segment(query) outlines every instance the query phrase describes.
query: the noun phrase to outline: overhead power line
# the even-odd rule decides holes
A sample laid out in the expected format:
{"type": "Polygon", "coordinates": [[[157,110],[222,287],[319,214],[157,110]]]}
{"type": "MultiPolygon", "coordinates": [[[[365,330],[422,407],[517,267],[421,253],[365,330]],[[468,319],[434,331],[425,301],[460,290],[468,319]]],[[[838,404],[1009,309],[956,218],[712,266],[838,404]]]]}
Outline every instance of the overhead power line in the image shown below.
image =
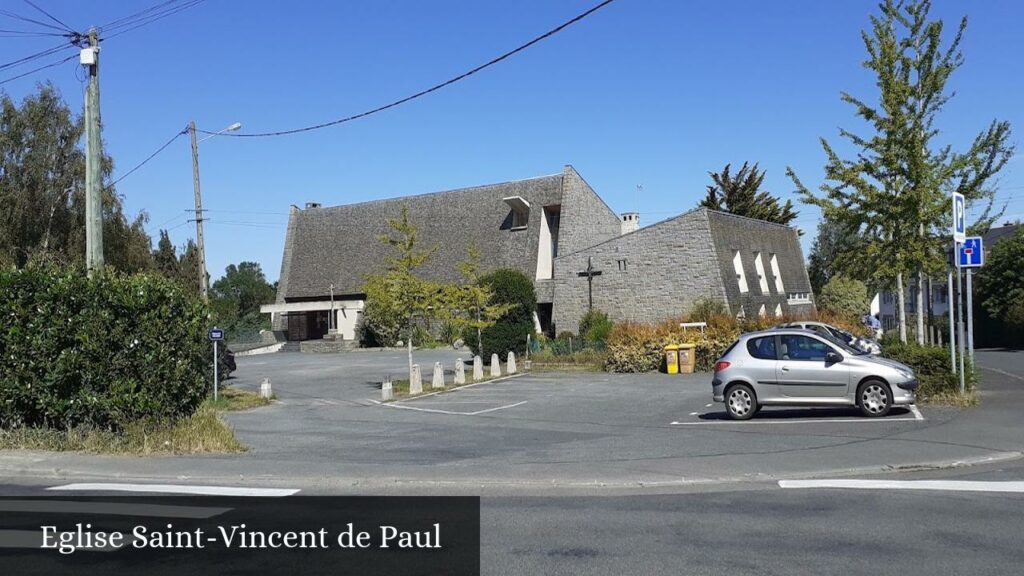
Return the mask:
{"type": "Polygon", "coordinates": [[[62,32],[70,32],[71,30],[53,25],[48,23],[25,17],[5,9],[0,9],[0,15],[17,20],[38,25],[47,28],[61,31],[62,32]]]}
{"type": "Polygon", "coordinates": [[[73,32],[75,31],[66,24],[30,0],[25,0],[23,1],[32,7],[63,28],[67,32],[73,32]]]}
{"type": "Polygon", "coordinates": [[[99,29],[106,33],[104,39],[110,39],[191,8],[206,0],[188,0],[183,3],[179,3],[180,0],[171,0],[151,8],[151,12],[145,14],[141,13],[136,17],[128,17],[99,29]]]}
{"type": "Polygon", "coordinates": [[[44,65],[15,76],[0,80],[0,86],[7,83],[32,74],[36,72],[63,64],[77,57],[77,53],[61,60],[44,65]]]}
{"type": "Polygon", "coordinates": [[[141,162],[132,168],[115,180],[106,185],[106,189],[114,186],[142,167],[155,157],[165,150],[168,146],[181,136],[189,132],[187,127],[176,134],[169,140],[161,146],[141,162]]]}
{"type": "MultiPolygon", "coordinates": [[[[227,133],[221,135],[231,137],[265,137],[280,136],[316,130],[338,125],[369,116],[395,107],[424,96],[458,82],[498,63],[560,32],[566,28],[580,21],[614,1],[615,0],[604,0],[595,6],[541,35],[485,63],[457,76],[409,96],[358,114],[319,124],[300,128],[270,132],[256,133],[227,133]]],[[[203,130],[197,130],[205,134],[214,134],[214,132],[203,130]]]]}

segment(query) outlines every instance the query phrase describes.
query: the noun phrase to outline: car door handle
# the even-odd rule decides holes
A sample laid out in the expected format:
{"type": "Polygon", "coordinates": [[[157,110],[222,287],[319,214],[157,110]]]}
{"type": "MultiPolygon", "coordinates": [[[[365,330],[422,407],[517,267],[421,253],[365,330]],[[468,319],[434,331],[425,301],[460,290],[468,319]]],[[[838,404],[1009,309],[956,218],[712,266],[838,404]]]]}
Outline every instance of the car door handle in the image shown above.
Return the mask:
{"type": "Polygon", "coordinates": [[[784,366],[780,368],[781,371],[786,372],[790,370],[791,369],[787,366],[784,366]]]}

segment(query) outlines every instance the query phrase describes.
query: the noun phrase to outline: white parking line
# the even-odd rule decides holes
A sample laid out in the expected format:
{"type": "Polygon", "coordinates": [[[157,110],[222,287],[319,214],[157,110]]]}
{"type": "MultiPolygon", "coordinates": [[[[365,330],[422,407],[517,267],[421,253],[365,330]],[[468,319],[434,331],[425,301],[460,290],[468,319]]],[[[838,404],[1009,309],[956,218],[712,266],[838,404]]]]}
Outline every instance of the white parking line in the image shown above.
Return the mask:
{"type": "Polygon", "coordinates": [[[438,409],[424,408],[396,403],[378,403],[380,406],[399,409],[409,410],[432,413],[437,413],[450,415],[471,416],[487,413],[519,406],[528,402],[524,400],[516,403],[470,412],[463,412],[438,409]]]}
{"type": "Polygon", "coordinates": [[[729,424],[738,425],[750,425],[763,424],[767,425],[813,423],[859,423],[914,422],[924,421],[913,417],[909,418],[827,418],[771,420],[764,419],[739,421],[733,420],[714,420],[691,422],[685,422],[673,421],[669,425],[688,426],[711,425],[725,425],[729,424]]]}
{"type": "Polygon", "coordinates": [[[924,420],[924,418],[922,414],[915,404],[911,404],[910,407],[911,412],[912,412],[917,420],[924,420]]]}
{"type": "Polygon", "coordinates": [[[47,488],[47,490],[58,491],[104,491],[203,495],[220,496],[240,496],[273,497],[291,496],[299,492],[299,489],[284,489],[214,486],[155,484],[86,483],[85,483],[75,483],[47,488]]]}
{"type": "Polygon", "coordinates": [[[820,480],[780,480],[778,484],[780,488],[793,489],[835,488],[846,489],[928,490],[937,491],[983,492],[1006,493],[1024,493],[1024,481],[965,481],[943,480],[920,480],[912,481],[890,480],[827,479],[820,480]]]}

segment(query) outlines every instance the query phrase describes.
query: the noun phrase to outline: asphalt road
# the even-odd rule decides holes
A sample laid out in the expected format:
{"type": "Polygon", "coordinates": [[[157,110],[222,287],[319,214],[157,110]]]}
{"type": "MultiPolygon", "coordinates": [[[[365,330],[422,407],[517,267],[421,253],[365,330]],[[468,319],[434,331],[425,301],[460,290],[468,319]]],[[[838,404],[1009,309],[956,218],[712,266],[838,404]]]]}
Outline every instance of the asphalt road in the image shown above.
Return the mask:
{"type": "MultiPolygon", "coordinates": [[[[413,409],[378,406],[365,401],[376,391],[372,379],[390,360],[373,357],[340,370],[327,358],[312,365],[272,365],[281,405],[240,415],[235,422],[242,437],[256,448],[246,457],[123,459],[22,454],[0,456],[0,495],[40,495],[53,484],[99,478],[118,484],[137,477],[191,486],[212,479],[201,472],[218,471],[217,480],[244,487],[294,485],[305,493],[483,493],[481,539],[483,575],[854,574],[915,576],[941,574],[1017,574],[1024,563],[1024,459],[1007,459],[997,463],[903,472],[853,468],[859,462],[911,463],[935,456],[990,455],[1023,450],[1024,352],[978,351],[985,381],[982,407],[961,411],[923,408],[924,421],[902,413],[889,422],[863,423],[853,413],[778,411],[750,424],[719,424],[700,377],[673,379],[663,376],[539,376],[484,385],[449,396],[409,402],[413,409]],[[700,482],[607,485],[543,484],[553,470],[571,475],[589,466],[612,479],[729,472],[700,482]],[[368,469],[374,461],[382,476],[398,472],[430,482],[403,485],[317,482],[368,469]],[[793,486],[784,472],[804,466],[808,483],[823,477],[870,485],[870,489],[793,486]],[[507,475],[500,488],[455,481],[490,467],[490,478],[507,475]],[[538,480],[527,490],[508,489],[508,484],[538,480]],[[49,473],[22,475],[42,462],[49,473]]],[[[263,374],[243,362],[237,384],[253,385],[263,374]]]]}
{"type": "MultiPolygon", "coordinates": [[[[1024,563],[1020,537],[1024,524],[1024,494],[811,489],[787,490],[761,483],[755,486],[719,486],[701,493],[618,496],[486,497],[482,499],[481,551],[482,575],[720,575],[805,574],[931,576],[937,574],[1016,574],[1024,563]]],[[[1024,464],[1017,464],[918,474],[889,474],[886,479],[952,478],[997,482],[1024,480],[1024,464]]],[[[41,496],[43,486],[0,485],[0,495],[41,496]]]]}

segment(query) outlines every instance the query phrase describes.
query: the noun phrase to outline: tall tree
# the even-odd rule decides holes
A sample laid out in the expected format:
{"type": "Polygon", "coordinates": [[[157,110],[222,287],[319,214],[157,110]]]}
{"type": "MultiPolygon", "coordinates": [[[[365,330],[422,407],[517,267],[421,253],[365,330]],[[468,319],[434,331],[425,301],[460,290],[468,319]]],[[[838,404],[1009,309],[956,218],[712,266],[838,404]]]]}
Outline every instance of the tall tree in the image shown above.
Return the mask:
{"type": "Polygon", "coordinates": [[[211,299],[233,302],[238,318],[253,314],[259,314],[260,306],[275,301],[275,291],[272,285],[268,283],[259,263],[246,261],[236,265],[232,264],[226,267],[224,276],[214,282],[211,288],[211,299]]]}
{"type": "Polygon", "coordinates": [[[826,219],[858,234],[855,240],[843,244],[835,259],[841,269],[873,285],[896,286],[901,340],[906,341],[904,278],[908,272],[937,273],[945,268],[944,253],[949,241],[949,196],[952,191],[962,192],[970,205],[984,205],[983,213],[973,225],[973,230],[985,229],[999,214],[993,214],[993,178],[1013,155],[1014,149],[1008,142],[1010,128],[1007,122],[993,121],[962,154],[947,146],[935,147],[937,116],[951,96],[945,92],[948,78],[964,62],[960,46],[967,22],[965,17],[949,45],[943,48],[943,21],[927,19],[932,2],[886,0],[880,5],[881,15],[871,17],[871,30],[861,33],[868,57],[863,65],[874,73],[879,91],[877,98],[861,99],[844,92],[841,100],[852,105],[871,130],[866,137],[841,129],[839,134],[857,149],[855,157],[843,159],[825,138],[820,139],[826,156],[825,179],[818,195],[808,190],[790,167],[786,170],[805,202],[820,207],[826,219]]]}
{"type": "Polygon", "coordinates": [[[156,250],[153,253],[154,266],[158,272],[170,278],[176,279],[180,278],[180,266],[175,247],[169,237],[167,230],[160,229],[159,234],[159,239],[156,250]]]}
{"type": "Polygon", "coordinates": [[[418,319],[429,319],[441,303],[441,287],[418,276],[419,270],[436,251],[436,247],[425,249],[420,248],[418,228],[409,221],[408,207],[403,207],[400,219],[387,219],[389,233],[380,236],[378,240],[392,248],[392,254],[385,259],[385,270],[383,274],[369,276],[364,290],[367,295],[367,301],[373,300],[373,304],[385,315],[399,319],[405,331],[410,379],[412,374],[413,358],[412,353],[415,324],[418,319]]]}
{"type": "Polygon", "coordinates": [[[858,240],[856,232],[845,230],[839,225],[824,218],[818,225],[817,234],[813,242],[808,258],[808,273],[812,290],[816,295],[820,295],[823,287],[835,276],[843,272],[839,267],[837,261],[837,256],[844,247],[858,240]]]}
{"type": "Polygon", "coordinates": [[[794,210],[792,201],[788,200],[783,204],[769,192],[760,190],[767,172],[758,170],[758,163],[751,167],[745,162],[736,174],[731,174],[731,165],[727,164],[721,172],[708,172],[714,184],[707,185],[707,193],[700,206],[715,210],[786,225],[790,224],[798,215],[794,210]]]}
{"type": "MultiPolygon", "coordinates": [[[[84,155],[79,146],[84,130],[83,118],[74,115],[51,84],[45,84],[18,105],[7,94],[0,94],[0,203],[4,208],[0,213],[0,254],[17,266],[24,266],[31,258],[42,258],[68,264],[84,265],[85,240],[84,155]]],[[[125,216],[121,199],[112,187],[105,187],[102,193],[105,261],[114,268],[131,272],[150,268],[150,239],[143,228],[148,218],[143,212],[131,223],[125,216]]],[[[101,170],[104,180],[108,180],[114,165],[109,156],[103,155],[101,170]]]]}
{"type": "Polygon", "coordinates": [[[474,242],[467,247],[467,259],[458,264],[457,268],[464,280],[464,284],[446,286],[444,292],[445,303],[442,307],[446,314],[446,319],[461,329],[476,331],[477,350],[483,350],[482,331],[493,326],[497,321],[515,306],[512,304],[495,302],[495,292],[490,285],[480,282],[480,265],[481,253],[474,242]]]}

